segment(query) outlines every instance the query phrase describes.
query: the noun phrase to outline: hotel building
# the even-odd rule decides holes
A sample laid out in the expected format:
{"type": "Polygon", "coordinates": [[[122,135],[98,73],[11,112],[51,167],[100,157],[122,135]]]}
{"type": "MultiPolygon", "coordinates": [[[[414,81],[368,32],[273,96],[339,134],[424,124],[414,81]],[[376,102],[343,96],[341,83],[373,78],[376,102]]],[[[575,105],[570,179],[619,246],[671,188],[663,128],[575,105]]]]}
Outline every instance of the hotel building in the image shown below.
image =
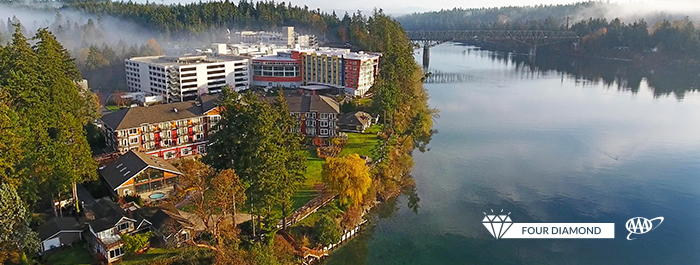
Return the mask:
{"type": "Polygon", "coordinates": [[[214,126],[220,119],[219,111],[215,104],[215,96],[204,96],[200,101],[192,101],[163,104],[146,107],[133,107],[124,109],[105,115],[101,118],[107,139],[107,143],[117,151],[123,154],[131,150],[143,152],[149,155],[158,156],[166,159],[178,158],[205,153],[209,134],[214,126]]]}
{"type": "Polygon", "coordinates": [[[205,55],[196,55],[194,56],[154,56],[129,58],[125,61],[126,81],[129,91],[136,92],[144,92],[150,95],[160,95],[168,101],[183,101],[196,98],[200,95],[220,92],[226,84],[237,91],[249,88],[250,84],[250,61],[247,57],[227,56],[210,57],[205,55]]]}
{"type": "Polygon", "coordinates": [[[346,92],[355,96],[363,96],[375,82],[378,72],[380,54],[372,54],[361,52],[352,52],[348,49],[323,48],[312,50],[292,50],[288,52],[280,52],[276,55],[252,58],[253,72],[253,85],[265,87],[282,87],[295,88],[308,85],[321,84],[341,88],[346,92]],[[295,70],[300,66],[300,71],[295,70]]]}

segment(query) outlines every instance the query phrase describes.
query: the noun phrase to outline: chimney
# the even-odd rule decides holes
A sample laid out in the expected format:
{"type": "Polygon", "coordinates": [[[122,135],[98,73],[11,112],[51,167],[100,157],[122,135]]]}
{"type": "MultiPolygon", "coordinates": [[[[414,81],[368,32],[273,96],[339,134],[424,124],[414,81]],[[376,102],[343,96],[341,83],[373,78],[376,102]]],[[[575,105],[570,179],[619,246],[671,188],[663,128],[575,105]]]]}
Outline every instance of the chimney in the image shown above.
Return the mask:
{"type": "Polygon", "coordinates": [[[173,108],[173,110],[176,114],[178,111],[178,109],[177,108],[173,108]]]}

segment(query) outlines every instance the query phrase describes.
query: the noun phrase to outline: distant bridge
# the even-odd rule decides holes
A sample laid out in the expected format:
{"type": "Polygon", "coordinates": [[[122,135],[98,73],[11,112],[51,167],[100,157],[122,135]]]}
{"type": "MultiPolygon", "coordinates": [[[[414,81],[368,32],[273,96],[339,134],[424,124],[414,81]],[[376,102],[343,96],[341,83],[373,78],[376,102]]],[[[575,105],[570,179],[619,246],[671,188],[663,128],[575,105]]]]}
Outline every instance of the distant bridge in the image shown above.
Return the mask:
{"type": "Polygon", "coordinates": [[[407,32],[410,39],[416,41],[431,41],[440,42],[466,40],[508,41],[513,41],[532,46],[539,46],[568,41],[575,41],[579,40],[579,36],[575,33],[571,31],[558,31],[536,30],[454,30],[450,31],[411,31],[407,32]]]}
{"type": "Polygon", "coordinates": [[[435,84],[444,83],[453,83],[470,82],[476,80],[476,77],[470,74],[464,73],[449,73],[433,70],[431,70],[424,81],[426,83],[437,83],[435,84]]]}
{"type": "Polygon", "coordinates": [[[419,42],[424,47],[423,56],[425,66],[429,59],[429,48],[444,42],[451,41],[511,41],[521,43],[530,46],[530,55],[534,57],[538,46],[541,46],[570,41],[577,41],[581,38],[577,34],[571,31],[532,30],[451,30],[449,31],[408,31],[406,35],[413,41],[419,42]]]}

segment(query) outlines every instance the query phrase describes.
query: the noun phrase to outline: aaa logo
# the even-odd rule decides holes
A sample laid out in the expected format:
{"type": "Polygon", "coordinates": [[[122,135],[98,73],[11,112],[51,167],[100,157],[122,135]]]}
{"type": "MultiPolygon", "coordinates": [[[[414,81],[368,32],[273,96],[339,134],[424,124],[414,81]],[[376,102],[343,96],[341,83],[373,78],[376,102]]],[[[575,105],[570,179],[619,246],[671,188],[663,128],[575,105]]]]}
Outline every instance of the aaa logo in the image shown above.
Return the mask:
{"type": "Polygon", "coordinates": [[[646,218],[642,217],[636,217],[629,219],[626,223],[626,228],[630,233],[627,237],[628,240],[633,240],[637,238],[629,238],[634,234],[644,234],[649,232],[655,229],[664,221],[664,217],[657,217],[650,220],[646,218]],[[654,221],[660,221],[656,224],[654,224],[654,221]]]}

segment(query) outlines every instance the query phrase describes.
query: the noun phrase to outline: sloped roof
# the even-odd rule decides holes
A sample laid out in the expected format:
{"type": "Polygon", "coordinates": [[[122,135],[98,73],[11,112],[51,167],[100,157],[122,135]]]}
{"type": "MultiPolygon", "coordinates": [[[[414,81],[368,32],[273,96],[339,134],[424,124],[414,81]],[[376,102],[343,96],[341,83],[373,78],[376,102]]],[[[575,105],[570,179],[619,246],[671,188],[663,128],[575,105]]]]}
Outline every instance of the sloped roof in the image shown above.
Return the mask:
{"type": "Polygon", "coordinates": [[[62,231],[82,231],[83,229],[82,225],[73,217],[54,217],[42,225],[37,228],[38,234],[39,239],[43,241],[56,234],[62,231]]]}
{"type": "Polygon", "coordinates": [[[92,195],[86,190],[82,184],[76,184],[76,187],[78,199],[81,203],[81,206],[88,208],[93,207],[96,203],[96,201],[92,195]]]}
{"type": "Polygon", "coordinates": [[[152,227],[162,231],[167,231],[171,233],[176,232],[180,229],[186,227],[192,227],[196,226],[187,219],[179,214],[175,208],[171,209],[156,208],[150,207],[145,207],[137,210],[134,213],[142,216],[152,224],[152,227]]]}
{"type": "Polygon", "coordinates": [[[317,95],[316,97],[312,96],[312,103],[311,101],[312,110],[316,110],[321,113],[336,113],[336,114],[340,112],[340,107],[338,102],[332,98],[324,95],[317,95]]]}
{"type": "Polygon", "coordinates": [[[179,170],[167,162],[162,157],[151,156],[141,152],[131,150],[123,155],[113,163],[107,166],[99,172],[112,189],[113,190],[132,178],[142,171],[150,167],[155,168],[177,174],[182,174],[179,170]]]}
{"type": "Polygon", "coordinates": [[[134,107],[122,109],[112,113],[105,115],[101,118],[104,123],[115,130],[119,130],[139,127],[143,124],[152,124],[201,116],[208,111],[215,108],[216,96],[206,95],[201,98],[201,105],[196,101],[189,101],[164,104],[142,107],[134,107]]]}
{"type": "Polygon", "coordinates": [[[93,206],[90,210],[95,214],[95,220],[87,222],[92,227],[93,231],[97,233],[103,231],[112,227],[118,223],[122,218],[128,218],[126,212],[115,203],[107,198],[97,200],[96,206],[93,206]]]}
{"type": "Polygon", "coordinates": [[[371,115],[365,112],[361,111],[354,111],[352,112],[346,113],[341,116],[338,122],[339,125],[362,125],[364,126],[370,124],[372,119],[371,115]]]}
{"type": "Polygon", "coordinates": [[[339,103],[332,98],[324,95],[302,95],[290,93],[285,94],[285,98],[288,104],[288,108],[290,112],[299,112],[303,113],[308,112],[331,113],[339,113],[340,109],[339,103]]]}

